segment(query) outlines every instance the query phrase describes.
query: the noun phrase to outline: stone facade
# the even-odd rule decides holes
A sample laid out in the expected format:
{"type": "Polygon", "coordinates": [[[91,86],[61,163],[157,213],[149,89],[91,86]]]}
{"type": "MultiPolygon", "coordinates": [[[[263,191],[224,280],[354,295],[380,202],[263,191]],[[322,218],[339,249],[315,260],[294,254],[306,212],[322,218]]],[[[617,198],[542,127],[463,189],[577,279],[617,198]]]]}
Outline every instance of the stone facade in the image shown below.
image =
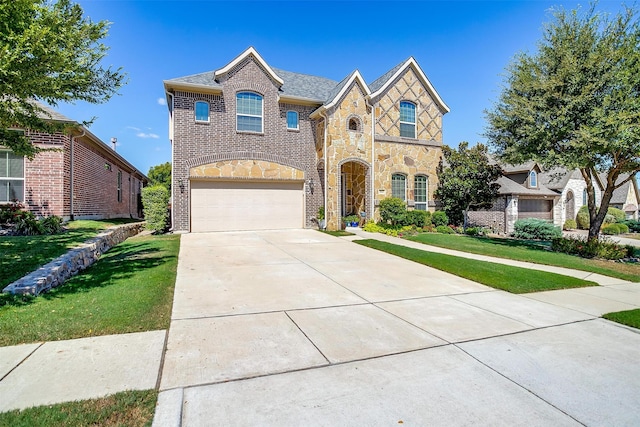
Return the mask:
{"type": "Polygon", "coordinates": [[[412,58],[394,69],[377,81],[375,95],[357,71],[340,83],[322,78],[271,69],[252,47],[221,70],[165,81],[170,103],[170,135],[173,147],[173,230],[190,232],[190,181],[204,179],[298,180],[305,182],[305,226],[317,226],[316,216],[319,208],[324,205],[327,229],[339,229],[342,215],[358,214],[377,219],[377,202],[391,195],[391,175],[402,172],[406,177],[408,206],[414,206],[414,178],[419,175],[428,177],[428,204],[433,209],[433,193],[438,184],[436,170],[442,155],[442,115],[449,111],[412,58]],[[244,132],[236,130],[236,94],[247,91],[261,95],[263,102],[263,132],[244,132]],[[399,105],[401,101],[411,101],[416,107],[416,138],[400,138],[399,105]],[[206,101],[210,106],[209,121],[195,121],[194,110],[196,101],[206,101]],[[298,129],[287,129],[287,111],[298,112],[299,124],[298,129]]]}

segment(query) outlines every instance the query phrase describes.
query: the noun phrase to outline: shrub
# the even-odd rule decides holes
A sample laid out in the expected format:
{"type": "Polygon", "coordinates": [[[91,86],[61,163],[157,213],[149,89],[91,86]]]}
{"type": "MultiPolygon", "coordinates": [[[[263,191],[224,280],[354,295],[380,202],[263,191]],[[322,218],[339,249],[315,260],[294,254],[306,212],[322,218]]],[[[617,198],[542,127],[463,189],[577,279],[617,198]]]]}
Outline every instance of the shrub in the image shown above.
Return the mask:
{"type": "Polygon", "coordinates": [[[62,231],[62,222],[63,222],[62,218],[58,216],[54,215],[47,217],[40,220],[44,234],[56,234],[62,231]]]}
{"type": "Polygon", "coordinates": [[[437,227],[440,226],[447,226],[449,222],[449,220],[445,212],[443,211],[437,211],[433,213],[432,217],[432,221],[433,225],[437,227]]]}
{"type": "Polygon", "coordinates": [[[33,213],[29,211],[19,211],[14,214],[13,223],[16,234],[23,235],[39,235],[44,234],[44,229],[41,222],[37,220],[37,219],[33,213]]]}
{"type": "Polygon", "coordinates": [[[23,211],[25,207],[21,202],[17,201],[12,202],[4,205],[0,205],[0,223],[6,224],[8,223],[12,224],[16,215],[23,211]]]}
{"type": "Polygon", "coordinates": [[[514,237],[519,239],[534,240],[549,240],[556,237],[559,237],[563,234],[559,228],[548,222],[540,219],[528,218],[529,219],[517,220],[514,225],[514,237]]]}
{"type": "Polygon", "coordinates": [[[559,237],[553,239],[551,247],[552,251],[576,255],[586,258],[599,258],[616,260],[633,255],[635,249],[631,246],[624,246],[610,241],[605,238],[587,240],[585,237],[559,237]]]}
{"type": "Polygon", "coordinates": [[[443,234],[455,234],[455,231],[450,227],[446,225],[440,225],[436,226],[436,232],[443,234]]]}
{"type": "Polygon", "coordinates": [[[622,223],[611,223],[613,224],[608,224],[602,227],[601,232],[606,235],[614,235],[626,233],[630,232],[628,226],[622,223]]]}
{"type": "Polygon", "coordinates": [[[406,219],[407,225],[412,225],[418,227],[423,227],[429,223],[430,223],[430,216],[429,212],[420,210],[411,210],[413,211],[408,211],[406,215],[406,219]]]}
{"type": "MultiPolygon", "coordinates": [[[[609,224],[616,223],[625,222],[625,213],[621,210],[610,206],[607,210],[607,214],[603,220],[603,224],[609,224]]],[[[588,209],[587,205],[583,205],[579,210],[576,216],[576,221],[579,229],[588,229],[590,224],[588,209]]]]}
{"type": "Polygon", "coordinates": [[[167,228],[168,222],[168,209],[169,193],[165,186],[159,185],[142,188],[142,200],[145,220],[147,221],[147,228],[156,232],[162,232],[167,228]]]}
{"type": "Polygon", "coordinates": [[[569,220],[566,220],[563,226],[563,229],[566,230],[573,230],[577,228],[577,224],[575,220],[571,219],[567,219],[569,220]]]}
{"type": "Polygon", "coordinates": [[[482,227],[469,227],[463,232],[467,235],[474,236],[483,236],[487,235],[487,229],[486,229],[482,227]]]}
{"type": "Polygon", "coordinates": [[[635,232],[640,232],[640,221],[634,220],[627,220],[623,222],[628,227],[630,231],[635,232]]]}
{"type": "Polygon", "coordinates": [[[615,222],[619,223],[624,221],[626,217],[625,212],[620,209],[615,208],[613,207],[609,207],[607,211],[607,215],[609,215],[613,216],[615,220],[614,222],[615,222]]]}
{"type": "Polygon", "coordinates": [[[576,216],[576,220],[577,226],[580,229],[587,229],[589,228],[590,220],[589,216],[588,207],[584,204],[579,210],[576,216]]]}
{"type": "Polygon", "coordinates": [[[364,225],[363,230],[368,232],[372,232],[375,233],[384,231],[384,228],[372,221],[369,221],[364,225]]]}
{"type": "Polygon", "coordinates": [[[398,198],[392,197],[384,199],[380,202],[380,214],[383,221],[392,225],[404,225],[405,221],[406,221],[407,211],[404,201],[398,198]]]}

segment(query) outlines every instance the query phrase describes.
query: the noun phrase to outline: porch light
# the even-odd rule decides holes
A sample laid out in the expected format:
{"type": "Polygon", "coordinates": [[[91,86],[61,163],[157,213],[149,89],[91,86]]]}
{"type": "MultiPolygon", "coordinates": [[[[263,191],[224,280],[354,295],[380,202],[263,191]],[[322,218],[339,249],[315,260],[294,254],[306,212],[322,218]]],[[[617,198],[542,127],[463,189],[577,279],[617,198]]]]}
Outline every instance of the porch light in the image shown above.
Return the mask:
{"type": "Polygon", "coordinates": [[[185,188],[185,184],[183,179],[180,179],[178,182],[181,194],[182,193],[184,193],[185,188]]]}
{"type": "Polygon", "coordinates": [[[313,178],[311,178],[308,183],[310,192],[313,194],[314,192],[314,182],[313,178]]]}

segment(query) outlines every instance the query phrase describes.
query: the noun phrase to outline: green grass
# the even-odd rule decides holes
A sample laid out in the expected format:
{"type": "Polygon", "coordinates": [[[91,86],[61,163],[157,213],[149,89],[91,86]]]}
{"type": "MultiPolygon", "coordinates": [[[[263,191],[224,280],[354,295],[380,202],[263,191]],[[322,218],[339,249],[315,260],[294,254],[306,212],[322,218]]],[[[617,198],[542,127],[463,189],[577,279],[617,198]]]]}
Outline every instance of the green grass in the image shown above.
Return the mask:
{"type": "Polygon", "coordinates": [[[0,294],[0,347],[30,342],[60,340],[101,335],[165,329],[169,326],[179,247],[179,235],[169,235],[159,236],[148,235],[130,238],[108,251],[92,266],[79,275],[72,278],[65,284],[37,297],[28,297],[0,294]]]}
{"type": "Polygon", "coordinates": [[[323,232],[323,233],[338,237],[351,236],[356,235],[353,233],[342,230],[340,230],[332,231],[326,230],[321,232],[323,232]]]}
{"type": "Polygon", "coordinates": [[[407,238],[410,240],[430,245],[466,252],[515,260],[562,267],[591,272],[634,282],[640,282],[640,265],[617,263],[612,261],[580,258],[581,257],[545,250],[549,246],[548,242],[535,242],[502,238],[485,238],[455,235],[448,235],[433,233],[423,233],[407,238]]]}
{"type": "Polygon", "coordinates": [[[0,427],[48,427],[52,426],[61,427],[71,426],[75,427],[94,426],[110,427],[121,426],[135,427],[140,426],[150,426],[153,419],[158,392],[153,390],[144,391],[128,391],[119,393],[102,398],[79,401],[52,405],[48,405],[0,413],[0,427]]]}
{"type": "Polygon", "coordinates": [[[113,219],[111,220],[83,220],[71,221],[66,225],[67,231],[55,235],[33,236],[6,236],[0,237],[0,290],[14,281],[35,270],[50,261],[65,253],[70,249],[79,245],[91,238],[96,236],[99,232],[113,225],[131,222],[137,222],[129,219],[113,219]]]}
{"type": "Polygon", "coordinates": [[[357,240],[355,243],[386,252],[413,261],[495,288],[514,293],[526,293],[580,287],[595,286],[596,283],[558,274],[469,259],[415,249],[371,239],[372,240],[357,240]]]}
{"type": "Polygon", "coordinates": [[[603,315],[602,317],[609,320],[629,326],[640,329],[640,309],[634,309],[625,311],[608,313],[603,315]]]}

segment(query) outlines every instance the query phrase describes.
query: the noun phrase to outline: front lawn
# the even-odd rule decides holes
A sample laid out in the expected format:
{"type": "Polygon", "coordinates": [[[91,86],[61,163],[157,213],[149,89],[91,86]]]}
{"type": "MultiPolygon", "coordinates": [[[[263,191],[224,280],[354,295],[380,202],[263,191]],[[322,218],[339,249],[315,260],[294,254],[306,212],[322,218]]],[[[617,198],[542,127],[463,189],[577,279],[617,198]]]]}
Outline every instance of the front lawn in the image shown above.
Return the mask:
{"type": "Polygon", "coordinates": [[[591,286],[597,286],[592,282],[567,276],[546,272],[463,258],[415,249],[376,240],[370,239],[366,240],[356,240],[355,243],[386,252],[413,261],[498,289],[504,290],[513,293],[526,293],[571,288],[591,286]]]}
{"type": "Polygon", "coordinates": [[[154,390],[128,391],[119,393],[102,398],[42,406],[0,413],[0,426],[22,427],[51,426],[61,427],[100,426],[105,427],[126,426],[130,427],[145,426],[150,426],[153,419],[158,392],[154,390]]]}
{"type": "Polygon", "coordinates": [[[609,313],[603,315],[602,317],[609,320],[629,326],[640,329],[640,309],[631,310],[609,313]]]}
{"type": "Polygon", "coordinates": [[[31,342],[60,340],[103,335],[165,329],[169,326],[179,247],[179,235],[147,235],[130,238],[108,251],[92,266],[63,285],[37,297],[0,295],[0,346],[5,346],[31,342]]]}
{"type": "Polygon", "coordinates": [[[555,266],[591,272],[634,282],[640,282],[640,265],[619,263],[612,261],[580,258],[580,257],[551,251],[544,249],[549,243],[527,241],[503,238],[476,237],[456,235],[449,235],[434,233],[422,233],[417,235],[408,237],[406,239],[426,244],[466,252],[515,260],[555,266]]]}
{"type": "Polygon", "coordinates": [[[65,253],[70,249],[78,246],[87,240],[94,237],[103,230],[111,226],[131,222],[138,222],[128,219],[114,219],[110,220],[83,220],[71,221],[66,225],[67,231],[53,235],[31,236],[0,236],[0,290],[11,283],[61,255],[65,253]]]}

